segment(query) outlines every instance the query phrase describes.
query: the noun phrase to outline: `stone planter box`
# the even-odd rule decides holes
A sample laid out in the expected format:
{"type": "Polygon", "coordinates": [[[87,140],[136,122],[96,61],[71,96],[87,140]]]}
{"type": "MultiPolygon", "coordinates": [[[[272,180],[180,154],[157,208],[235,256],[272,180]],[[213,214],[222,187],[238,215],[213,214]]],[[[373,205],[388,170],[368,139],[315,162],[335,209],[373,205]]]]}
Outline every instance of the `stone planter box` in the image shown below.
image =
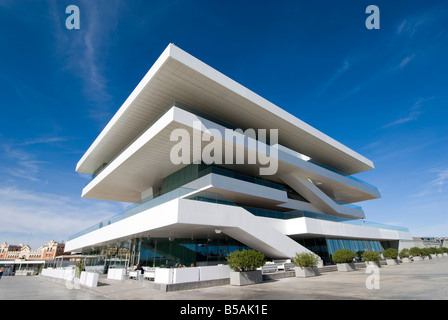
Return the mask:
{"type": "Polygon", "coordinates": [[[448,256],[448,253],[443,253],[443,256],[446,257],[448,256]]]}
{"type": "Polygon", "coordinates": [[[432,259],[436,259],[437,258],[437,254],[430,254],[430,258],[432,259]]]}
{"type": "Polygon", "coordinates": [[[366,267],[372,266],[379,267],[377,268],[381,267],[381,265],[379,261],[366,261],[366,267]]]}
{"type": "Polygon", "coordinates": [[[94,272],[88,272],[82,271],[80,277],[80,284],[85,286],[92,287],[97,287],[99,278],[99,274],[94,272]]]}
{"type": "Polygon", "coordinates": [[[443,254],[437,254],[437,258],[442,258],[443,256],[443,254]]]}
{"type": "Polygon", "coordinates": [[[416,261],[421,261],[424,259],[420,256],[415,256],[411,258],[413,259],[411,260],[416,261]]]}
{"type": "Polygon", "coordinates": [[[389,265],[398,265],[399,263],[398,264],[398,259],[386,259],[386,264],[389,265]]]}
{"type": "Polygon", "coordinates": [[[251,271],[241,272],[231,271],[230,274],[230,285],[241,286],[254,284],[263,282],[262,274],[261,270],[254,270],[256,271],[251,271]]]}
{"type": "Polygon", "coordinates": [[[356,269],[355,264],[353,263],[337,263],[337,270],[342,272],[346,272],[355,271],[356,269]]]}
{"type": "Polygon", "coordinates": [[[127,272],[125,268],[109,268],[108,271],[107,275],[107,279],[119,280],[123,280],[127,279],[127,272]]]}
{"type": "Polygon", "coordinates": [[[296,267],[294,268],[296,276],[297,277],[311,277],[320,275],[318,267],[296,267]]]}
{"type": "Polygon", "coordinates": [[[410,258],[403,258],[401,259],[402,263],[411,263],[412,261],[412,259],[410,258]]]}

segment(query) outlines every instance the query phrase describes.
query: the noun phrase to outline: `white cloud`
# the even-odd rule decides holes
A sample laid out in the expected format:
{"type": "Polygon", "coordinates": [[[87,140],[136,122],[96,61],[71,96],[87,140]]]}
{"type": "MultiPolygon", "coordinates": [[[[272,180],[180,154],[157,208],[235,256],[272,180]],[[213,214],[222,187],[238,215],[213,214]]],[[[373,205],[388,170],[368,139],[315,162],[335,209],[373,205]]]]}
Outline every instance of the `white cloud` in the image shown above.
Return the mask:
{"type": "Polygon", "coordinates": [[[342,63],[340,67],[339,67],[331,78],[321,86],[320,91],[317,95],[318,97],[324,94],[332,85],[335,81],[336,81],[345,73],[350,69],[351,65],[347,58],[342,61],[342,63]]]}
{"type": "Polygon", "coordinates": [[[64,137],[47,137],[43,138],[38,138],[28,139],[22,142],[17,144],[17,145],[22,146],[38,144],[44,144],[58,142],[63,142],[68,140],[68,138],[64,137]]]}
{"type": "Polygon", "coordinates": [[[403,69],[407,64],[415,58],[415,54],[413,54],[411,55],[406,57],[402,60],[398,66],[399,69],[403,69]]]}
{"type": "Polygon", "coordinates": [[[2,146],[4,156],[8,159],[12,161],[14,165],[7,168],[3,168],[7,173],[13,176],[21,178],[32,181],[39,181],[38,177],[38,173],[40,169],[40,165],[44,163],[44,162],[36,160],[33,154],[20,149],[16,148],[9,144],[4,143],[2,146]]]}
{"type": "Polygon", "coordinates": [[[82,79],[84,85],[83,88],[86,98],[95,104],[96,108],[92,110],[89,116],[100,120],[109,119],[110,115],[107,109],[111,96],[108,92],[107,81],[103,71],[106,67],[103,62],[108,55],[108,51],[113,43],[113,33],[116,27],[116,22],[119,17],[119,12],[122,2],[118,1],[106,4],[102,2],[88,1],[79,1],[80,17],[80,30],[68,30],[65,25],[65,6],[57,1],[50,2],[50,13],[53,17],[56,55],[61,60],[65,68],[82,79]]]}
{"type": "Polygon", "coordinates": [[[407,35],[411,37],[416,33],[420,25],[424,23],[425,21],[424,15],[421,16],[409,18],[402,21],[402,23],[398,26],[397,30],[397,34],[403,35],[407,35]]]}
{"type": "Polygon", "coordinates": [[[420,113],[419,111],[412,111],[406,116],[402,118],[400,118],[394,121],[383,126],[382,128],[386,128],[400,124],[402,124],[410,121],[417,120],[420,113]]]}
{"type": "Polygon", "coordinates": [[[431,170],[432,173],[436,172],[435,177],[433,177],[430,181],[425,184],[422,185],[422,190],[418,193],[411,196],[413,197],[422,197],[431,195],[440,194],[447,191],[446,186],[448,183],[448,168],[442,168],[435,170],[431,170]]]}
{"type": "Polygon", "coordinates": [[[5,241],[11,243],[21,238],[26,243],[26,235],[32,234],[32,238],[35,242],[31,247],[36,249],[45,242],[52,240],[59,241],[62,237],[65,241],[69,236],[123,211],[123,204],[92,200],[90,199],[73,199],[69,197],[45,192],[39,192],[11,187],[2,187],[0,190],[0,209],[2,220],[0,227],[0,233],[3,235],[7,234],[8,239],[0,239],[1,242],[5,241]]]}
{"type": "Polygon", "coordinates": [[[411,121],[418,120],[419,117],[422,112],[421,110],[423,105],[422,104],[423,102],[434,99],[433,98],[432,96],[431,98],[422,99],[422,98],[418,99],[414,104],[408,111],[407,115],[387,124],[383,125],[382,128],[386,128],[397,125],[405,123],[411,121]]]}

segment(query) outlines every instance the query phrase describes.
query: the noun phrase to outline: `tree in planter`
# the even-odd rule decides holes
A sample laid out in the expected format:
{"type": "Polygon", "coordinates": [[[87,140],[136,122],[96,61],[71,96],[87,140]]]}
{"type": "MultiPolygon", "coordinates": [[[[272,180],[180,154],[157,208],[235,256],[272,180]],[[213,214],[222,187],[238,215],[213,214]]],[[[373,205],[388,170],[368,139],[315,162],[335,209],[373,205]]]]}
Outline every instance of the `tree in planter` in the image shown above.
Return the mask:
{"type": "Polygon", "coordinates": [[[251,249],[249,250],[244,249],[241,251],[235,251],[228,254],[226,258],[229,264],[229,267],[234,271],[230,273],[230,284],[233,285],[239,285],[237,286],[252,284],[262,282],[262,275],[261,270],[256,270],[265,264],[265,256],[260,252],[251,249]]]}
{"type": "Polygon", "coordinates": [[[319,257],[312,253],[296,253],[296,256],[291,259],[291,262],[295,264],[296,268],[295,267],[296,277],[306,277],[315,276],[319,275],[319,271],[317,267],[319,261],[319,257]]]}
{"type": "Polygon", "coordinates": [[[235,251],[228,254],[226,258],[228,262],[231,269],[237,272],[252,271],[256,270],[261,267],[265,264],[265,256],[260,252],[251,249],[249,250],[244,249],[241,251],[235,251]]]}
{"type": "Polygon", "coordinates": [[[381,259],[381,256],[379,252],[372,250],[368,250],[364,252],[362,256],[363,260],[365,261],[367,265],[371,263],[378,266],[379,268],[380,264],[379,263],[381,259]]]}
{"type": "Polygon", "coordinates": [[[353,261],[356,256],[356,254],[352,251],[348,249],[341,249],[335,251],[332,256],[332,260],[337,263],[338,269],[340,271],[350,271],[355,270],[355,267],[353,261]]]}
{"type": "Polygon", "coordinates": [[[398,264],[397,258],[398,256],[398,252],[396,249],[392,248],[389,248],[383,251],[383,255],[386,259],[387,264],[390,265],[394,265],[398,264]]]}
{"type": "Polygon", "coordinates": [[[336,250],[332,256],[332,260],[337,263],[352,263],[354,258],[356,257],[356,254],[352,251],[348,249],[339,249],[341,250],[336,250]]]}
{"type": "Polygon", "coordinates": [[[80,260],[76,266],[75,269],[75,276],[76,278],[80,278],[81,274],[81,272],[85,271],[85,269],[84,264],[82,260],[80,260]]]}
{"type": "Polygon", "coordinates": [[[413,258],[413,260],[418,261],[422,259],[423,253],[422,249],[417,247],[413,247],[409,249],[410,256],[411,255],[413,258]]]}
{"type": "Polygon", "coordinates": [[[428,258],[429,260],[430,256],[430,252],[429,248],[422,248],[421,251],[421,256],[425,258],[428,258]]]}
{"type": "Polygon", "coordinates": [[[389,248],[383,251],[383,256],[388,259],[396,259],[398,256],[398,251],[396,249],[392,248],[389,248]]]}
{"type": "Polygon", "coordinates": [[[406,248],[403,249],[399,251],[399,256],[402,261],[406,263],[411,262],[410,256],[411,256],[410,250],[406,248]]]}
{"type": "Polygon", "coordinates": [[[435,258],[437,254],[437,248],[433,247],[429,247],[431,248],[428,248],[428,252],[431,257],[431,258],[435,258]]]}

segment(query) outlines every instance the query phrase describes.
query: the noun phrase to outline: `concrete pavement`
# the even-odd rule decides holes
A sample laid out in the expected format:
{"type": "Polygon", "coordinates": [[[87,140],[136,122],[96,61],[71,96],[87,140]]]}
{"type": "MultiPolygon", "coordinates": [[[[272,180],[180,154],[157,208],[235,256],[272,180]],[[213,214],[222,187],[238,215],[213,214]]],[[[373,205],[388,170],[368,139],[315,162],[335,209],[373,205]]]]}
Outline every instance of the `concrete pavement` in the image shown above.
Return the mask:
{"type": "Polygon", "coordinates": [[[190,300],[217,300],[221,301],[240,300],[372,300],[398,299],[403,300],[448,300],[448,257],[432,259],[394,266],[383,265],[375,271],[365,268],[350,272],[326,272],[317,277],[309,278],[285,278],[277,280],[266,281],[260,284],[240,287],[225,285],[213,287],[172,292],[164,292],[154,289],[147,288],[125,281],[108,280],[105,276],[101,276],[98,287],[92,288],[73,288],[73,286],[51,281],[47,278],[37,276],[29,277],[3,277],[0,281],[0,300],[190,300]],[[373,285],[379,286],[376,290],[373,285]]]}

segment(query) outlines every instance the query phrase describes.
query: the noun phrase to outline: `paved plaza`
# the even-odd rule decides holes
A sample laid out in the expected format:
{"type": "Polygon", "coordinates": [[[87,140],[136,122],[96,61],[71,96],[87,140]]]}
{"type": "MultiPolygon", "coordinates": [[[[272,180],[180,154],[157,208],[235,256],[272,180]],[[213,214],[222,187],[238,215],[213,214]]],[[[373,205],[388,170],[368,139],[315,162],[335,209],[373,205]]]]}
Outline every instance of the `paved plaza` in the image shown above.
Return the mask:
{"type": "Polygon", "coordinates": [[[324,272],[319,276],[311,278],[297,278],[293,277],[267,281],[260,284],[239,287],[228,285],[172,292],[163,292],[156,289],[142,287],[127,281],[108,280],[105,276],[101,276],[98,287],[92,288],[81,287],[77,289],[60,282],[56,282],[44,277],[37,276],[27,277],[23,276],[3,277],[0,281],[0,300],[203,300],[218,300],[222,301],[237,300],[383,300],[448,300],[448,257],[435,259],[392,266],[383,265],[378,269],[380,273],[366,272],[370,269],[361,268],[351,272],[324,272]],[[373,284],[379,285],[379,288],[372,288],[373,284]]]}

